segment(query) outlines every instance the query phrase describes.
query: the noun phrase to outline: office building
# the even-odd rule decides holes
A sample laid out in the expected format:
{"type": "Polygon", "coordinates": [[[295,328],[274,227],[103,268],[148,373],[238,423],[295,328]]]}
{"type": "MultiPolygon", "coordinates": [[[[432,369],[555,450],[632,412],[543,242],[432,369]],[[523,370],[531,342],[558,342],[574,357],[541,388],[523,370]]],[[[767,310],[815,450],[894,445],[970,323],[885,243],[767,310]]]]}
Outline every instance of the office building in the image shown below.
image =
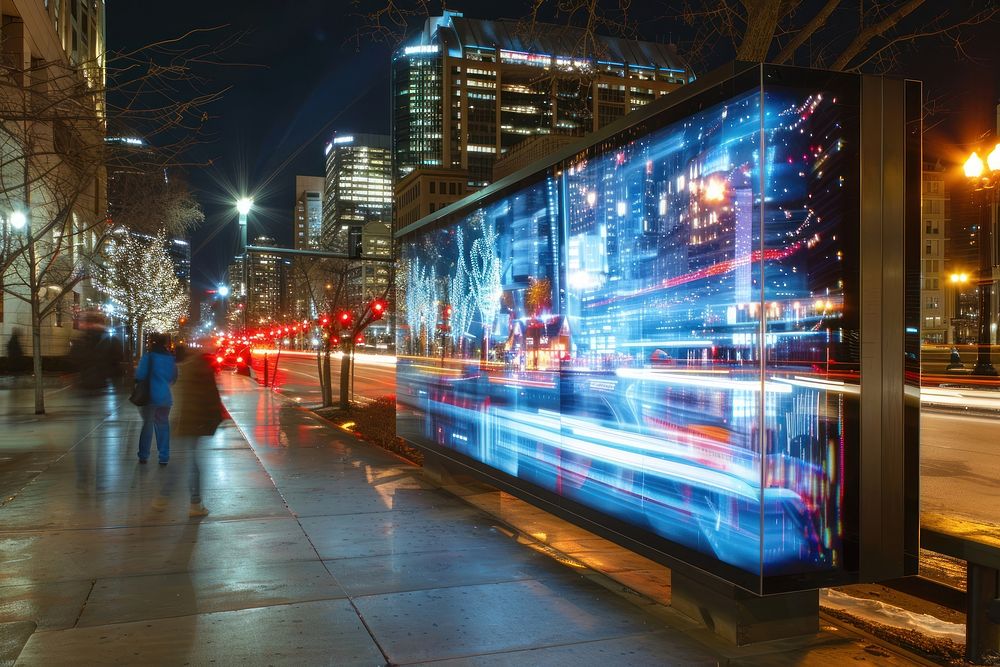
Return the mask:
{"type": "Polygon", "coordinates": [[[921,212],[922,216],[921,245],[922,249],[921,264],[922,285],[921,306],[921,342],[942,344],[955,342],[955,328],[961,318],[958,303],[961,292],[969,287],[970,271],[957,269],[946,272],[946,236],[950,227],[950,199],[945,167],[939,161],[925,163],[922,174],[922,197],[921,212]]]}
{"type": "MultiPolygon", "coordinates": [[[[320,249],[322,237],[324,178],[320,176],[310,176],[296,175],[295,202],[292,214],[293,220],[293,248],[303,250],[320,249]]],[[[306,281],[308,261],[301,258],[293,258],[289,263],[288,288],[289,312],[296,320],[315,317],[317,312],[311,296],[313,292],[306,281]]]]}
{"type": "Polygon", "coordinates": [[[469,172],[459,169],[421,167],[410,172],[396,183],[394,190],[395,196],[395,213],[393,223],[394,232],[464,197],[469,191],[467,184],[469,172]]]}
{"type": "Polygon", "coordinates": [[[445,11],[442,16],[428,18],[422,31],[394,53],[391,72],[392,118],[392,149],[396,181],[418,167],[466,168],[470,186],[480,187],[491,181],[493,160],[527,137],[548,134],[582,135],[599,128],[691,80],[694,76],[671,45],[600,36],[592,54],[575,52],[578,44],[587,43],[579,29],[553,25],[538,25],[530,36],[513,20],[489,21],[464,17],[461,13],[445,11]]]}
{"type": "Polygon", "coordinates": [[[324,196],[322,204],[322,221],[321,246],[329,250],[356,255],[360,246],[363,226],[370,222],[390,223],[392,212],[392,192],[390,141],[387,135],[337,133],[325,147],[326,167],[324,196]]]}
{"type": "MultiPolygon", "coordinates": [[[[376,298],[386,296],[391,299],[392,295],[387,289],[390,279],[390,263],[383,261],[369,261],[361,260],[352,262],[348,274],[348,307],[356,314],[363,312],[367,304],[376,298]]],[[[382,221],[372,221],[362,226],[360,238],[362,256],[366,258],[389,259],[392,253],[392,244],[390,223],[382,221]]],[[[387,337],[391,330],[390,317],[372,323],[366,333],[371,342],[387,337]]]]}
{"type": "Polygon", "coordinates": [[[322,213],[322,201],[324,189],[324,178],[320,176],[307,176],[297,175],[295,188],[296,198],[293,214],[293,248],[298,249],[312,249],[320,247],[323,220],[322,213]]]}
{"type": "MultiPolygon", "coordinates": [[[[248,326],[252,327],[282,317],[285,305],[286,263],[281,256],[262,252],[250,253],[248,277],[248,326]]],[[[275,247],[276,243],[273,238],[265,236],[256,236],[251,245],[275,247]]]]}

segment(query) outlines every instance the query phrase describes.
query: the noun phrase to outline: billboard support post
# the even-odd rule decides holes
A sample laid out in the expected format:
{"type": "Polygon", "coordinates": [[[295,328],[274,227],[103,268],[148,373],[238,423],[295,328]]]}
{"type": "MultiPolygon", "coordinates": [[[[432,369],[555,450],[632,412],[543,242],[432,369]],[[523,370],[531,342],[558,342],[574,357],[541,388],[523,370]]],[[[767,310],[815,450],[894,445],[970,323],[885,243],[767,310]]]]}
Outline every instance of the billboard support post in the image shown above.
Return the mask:
{"type": "Polygon", "coordinates": [[[671,605],[675,610],[712,630],[717,635],[738,646],[754,643],[818,633],[819,596],[816,590],[799,591],[763,596],[755,595],[710,575],[687,569],[673,568],[671,572],[671,605]]]}

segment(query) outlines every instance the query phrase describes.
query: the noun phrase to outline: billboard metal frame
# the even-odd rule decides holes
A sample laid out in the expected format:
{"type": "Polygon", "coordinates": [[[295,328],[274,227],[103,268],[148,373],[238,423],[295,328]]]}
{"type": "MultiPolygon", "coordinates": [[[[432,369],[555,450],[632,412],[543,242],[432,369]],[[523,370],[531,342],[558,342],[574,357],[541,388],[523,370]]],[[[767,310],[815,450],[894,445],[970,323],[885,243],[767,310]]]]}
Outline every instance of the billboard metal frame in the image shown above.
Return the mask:
{"type": "MultiPolygon", "coordinates": [[[[856,415],[860,436],[856,454],[857,478],[847,492],[856,519],[845,569],[799,576],[756,576],[717,560],[707,564],[705,555],[668,540],[649,540],[650,533],[524,481],[442,446],[416,440],[412,443],[444,461],[458,464],[498,487],[644,555],[694,577],[704,573],[759,596],[861,581],[875,581],[915,574],[919,539],[918,447],[919,407],[919,226],[921,95],[919,82],[751,63],[733,63],[649,104],[610,125],[497,182],[396,232],[396,243],[404,244],[421,231],[452,222],[510,191],[562,173],[563,167],[581,155],[617,146],[687,115],[757,86],[804,84],[816,77],[833,78],[856,93],[860,110],[859,172],[857,185],[860,283],[858,313],[861,335],[861,401],[856,415]]],[[[765,318],[760,319],[763,340],[765,318]]]]}

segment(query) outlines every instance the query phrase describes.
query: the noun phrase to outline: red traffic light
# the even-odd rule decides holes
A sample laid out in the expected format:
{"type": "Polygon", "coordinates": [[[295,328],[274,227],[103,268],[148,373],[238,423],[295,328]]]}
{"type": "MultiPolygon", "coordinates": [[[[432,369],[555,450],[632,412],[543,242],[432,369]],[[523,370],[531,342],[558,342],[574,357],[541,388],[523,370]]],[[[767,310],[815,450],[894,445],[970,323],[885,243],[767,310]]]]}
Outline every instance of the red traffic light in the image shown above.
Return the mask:
{"type": "Polygon", "coordinates": [[[324,326],[328,325],[330,320],[328,316],[325,315],[321,317],[320,322],[321,325],[324,326]]]}
{"type": "Polygon", "coordinates": [[[343,327],[347,327],[351,324],[352,320],[352,314],[348,311],[344,310],[339,312],[337,316],[339,324],[343,327]]]}
{"type": "Polygon", "coordinates": [[[446,304],[443,308],[442,312],[445,319],[450,318],[453,312],[451,305],[446,304]]]}
{"type": "Polygon", "coordinates": [[[382,318],[385,313],[387,305],[385,301],[381,299],[374,299],[370,305],[370,309],[373,315],[373,318],[377,320],[382,318]]]}

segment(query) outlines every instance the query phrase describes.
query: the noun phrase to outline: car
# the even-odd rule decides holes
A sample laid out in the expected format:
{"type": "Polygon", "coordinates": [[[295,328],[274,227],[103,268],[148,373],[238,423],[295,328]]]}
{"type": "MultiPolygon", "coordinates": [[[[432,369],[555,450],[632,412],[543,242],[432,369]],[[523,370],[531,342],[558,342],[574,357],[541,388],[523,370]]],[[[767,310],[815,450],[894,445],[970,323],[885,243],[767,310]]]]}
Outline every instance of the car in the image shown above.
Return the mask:
{"type": "Polygon", "coordinates": [[[220,347],[216,351],[212,358],[213,364],[216,370],[231,369],[237,372],[248,373],[252,358],[249,347],[220,347]]]}

